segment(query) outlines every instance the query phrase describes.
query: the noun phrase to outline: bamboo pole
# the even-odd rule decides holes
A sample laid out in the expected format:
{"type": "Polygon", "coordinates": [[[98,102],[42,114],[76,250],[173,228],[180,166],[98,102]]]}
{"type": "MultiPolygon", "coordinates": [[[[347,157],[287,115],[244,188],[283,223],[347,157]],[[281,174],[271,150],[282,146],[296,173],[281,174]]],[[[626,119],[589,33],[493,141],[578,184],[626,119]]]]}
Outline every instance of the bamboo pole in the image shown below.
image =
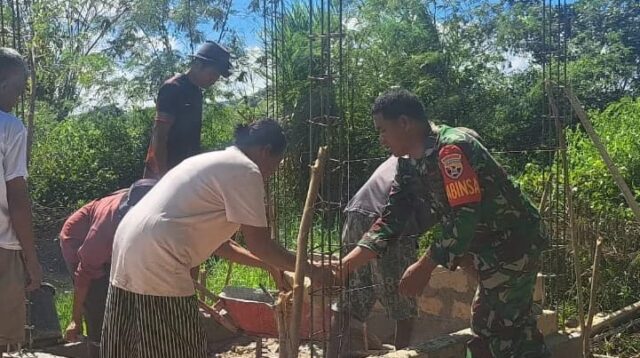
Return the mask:
{"type": "Polygon", "coordinates": [[[279,347],[279,358],[290,358],[288,346],[289,339],[287,325],[287,304],[290,297],[291,292],[286,293],[280,292],[277,299],[275,303],[275,311],[277,327],[278,331],[279,347]]]}
{"type": "MultiPolygon", "coordinates": [[[[549,203],[552,189],[551,190],[553,179],[553,173],[549,173],[549,177],[544,181],[543,186],[544,184],[542,196],[539,205],[539,211],[544,218],[548,211],[549,207],[549,203]]],[[[552,164],[555,159],[555,155],[554,154],[554,160],[552,160],[552,164]]]]}
{"type": "Polygon", "coordinates": [[[603,318],[593,325],[591,332],[591,335],[596,335],[614,327],[624,322],[632,319],[640,314],[640,301],[638,301],[617,311],[610,314],[603,318]]]}
{"type": "Polygon", "coordinates": [[[328,153],[326,147],[320,147],[318,151],[318,156],[314,164],[311,168],[311,177],[297,240],[297,252],[295,272],[293,288],[293,306],[289,328],[289,351],[292,357],[297,357],[299,349],[300,331],[304,290],[304,282],[305,272],[304,268],[307,263],[307,257],[308,235],[313,222],[314,206],[321,182],[328,153]]]}
{"type": "Polygon", "coordinates": [[[608,153],[600,138],[597,134],[580,102],[575,95],[569,88],[565,87],[564,90],[576,114],[585,130],[594,144],[619,188],[632,211],[637,221],[640,222],[640,206],[636,200],[634,195],[624,180],[617,167],[608,153]]]}
{"type": "Polygon", "coordinates": [[[592,276],[587,319],[583,336],[583,353],[584,357],[592,357],[591,348],[590,332],[592,327],[594,314],[595,314],[595,299],[597,295],[596,290],[599,271],[599,260],[603,241],[602,237],[598,237],[595,248],[592,272],[592,276]]]}

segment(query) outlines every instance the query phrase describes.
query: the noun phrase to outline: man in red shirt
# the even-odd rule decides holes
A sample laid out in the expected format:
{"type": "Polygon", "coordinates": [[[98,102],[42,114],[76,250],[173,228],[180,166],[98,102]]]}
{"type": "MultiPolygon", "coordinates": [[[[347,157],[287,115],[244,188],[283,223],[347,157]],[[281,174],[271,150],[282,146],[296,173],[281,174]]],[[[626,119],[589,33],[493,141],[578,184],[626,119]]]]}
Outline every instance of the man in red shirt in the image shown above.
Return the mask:
{"type": "Polygon", "coordinates": [[[142,179],[133,184],[130,189],[122,189],[87,204],[72,214],[65,222],[60,234],[60,243],[64,259],[70,272],[73,276],[74,288],[72,319],[65,333],[65,339],[69,341],[77,341],[82,331],[83,317],[87,324],[87,332],[89,343],[88,349],[90,358],[99,357],[99,346],[101,338],[101,332],[109,280],[109,276],[113,239],[120,220],[131,206],[135,205],[155,184],[157,180],[149,179],[142,179]]]}

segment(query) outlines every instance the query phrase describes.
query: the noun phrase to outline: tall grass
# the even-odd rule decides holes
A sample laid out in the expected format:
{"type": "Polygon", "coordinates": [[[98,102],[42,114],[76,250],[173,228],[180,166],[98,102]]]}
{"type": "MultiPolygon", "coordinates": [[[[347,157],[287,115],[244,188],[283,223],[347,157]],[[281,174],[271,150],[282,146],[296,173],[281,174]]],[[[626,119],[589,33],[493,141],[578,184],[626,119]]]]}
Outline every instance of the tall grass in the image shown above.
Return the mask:
{"type": "Polygon", "coordinates": [[[60,290],[56,292],[55,299],[55,304],[61,328],[65,330],[71,320],[73,300],[73,291],[64,291],[60,290]]]}

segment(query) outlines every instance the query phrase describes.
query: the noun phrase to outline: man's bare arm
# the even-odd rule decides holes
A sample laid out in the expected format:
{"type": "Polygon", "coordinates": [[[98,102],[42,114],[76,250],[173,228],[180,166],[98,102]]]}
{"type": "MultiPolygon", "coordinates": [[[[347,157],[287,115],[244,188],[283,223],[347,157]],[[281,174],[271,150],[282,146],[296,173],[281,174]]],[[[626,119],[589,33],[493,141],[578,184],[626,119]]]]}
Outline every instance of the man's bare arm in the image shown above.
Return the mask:
{"type": "Polygon", "coordinates": [[[169,133],[173,121],[165,118],[170,118],[169,114],[158,113],[157,118],[154,124],[150,145],[147,156],[146,163],[147,170],[151,173],[145,172],[145,177],[152,177],[158,179],[162,177],[168,170],[168,152],[167,145],[169,133]]]}
{"type": "Polygon", "coordinates": [[[249,251],[236,243],[232,241],[227,241],[217,249],[214,253],[217,256],[222,257],[236,263],[249,266],[261,268],[267,270],[271,269],[271,267],[263,261],[261,260],[249,251]]]}
{"type": "Polygon", "coordinates": [[[248,248],[253,254],[266,263],[281,270],[290,271],[295,271],[295,264],[296,260],[295,256],[287,251],[282,247],[272,240],[270,238],[269,228],[265,227],[257,227],[242,225],[241,229],[248,248]]]}
{"type": "Polygon", "coordinates": [[[31,204],[25,179],[22,177],[18,177],[6,182],[8,207],[11,224],[21,245],[23,257],[29,278],[29,283],[26,290],[33,290],[39,288],[42,280],[42,270],[36,252],[32,227],[32,217],[31,204]]]}

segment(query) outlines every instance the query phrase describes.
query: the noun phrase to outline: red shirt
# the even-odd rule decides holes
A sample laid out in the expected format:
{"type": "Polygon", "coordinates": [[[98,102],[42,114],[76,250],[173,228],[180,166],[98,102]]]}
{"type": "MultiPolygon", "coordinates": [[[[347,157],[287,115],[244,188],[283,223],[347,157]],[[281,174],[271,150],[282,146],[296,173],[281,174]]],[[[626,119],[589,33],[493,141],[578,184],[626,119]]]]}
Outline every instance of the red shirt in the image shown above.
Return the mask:
{"type": "Polygon", "coordinates": [[[110,264],[114,237],[119,221],[117,214],[118,207],[127,193],[127,190],[120,190],[106,197],[92,201],[75,212],[66,220],[60,233],[60,243],[64,259],[70,267],[77,267],[74,276],[74,285],[79,286],[88,286],[91,281],[109,274],[105,270],[105,266],[110,264]]]}

